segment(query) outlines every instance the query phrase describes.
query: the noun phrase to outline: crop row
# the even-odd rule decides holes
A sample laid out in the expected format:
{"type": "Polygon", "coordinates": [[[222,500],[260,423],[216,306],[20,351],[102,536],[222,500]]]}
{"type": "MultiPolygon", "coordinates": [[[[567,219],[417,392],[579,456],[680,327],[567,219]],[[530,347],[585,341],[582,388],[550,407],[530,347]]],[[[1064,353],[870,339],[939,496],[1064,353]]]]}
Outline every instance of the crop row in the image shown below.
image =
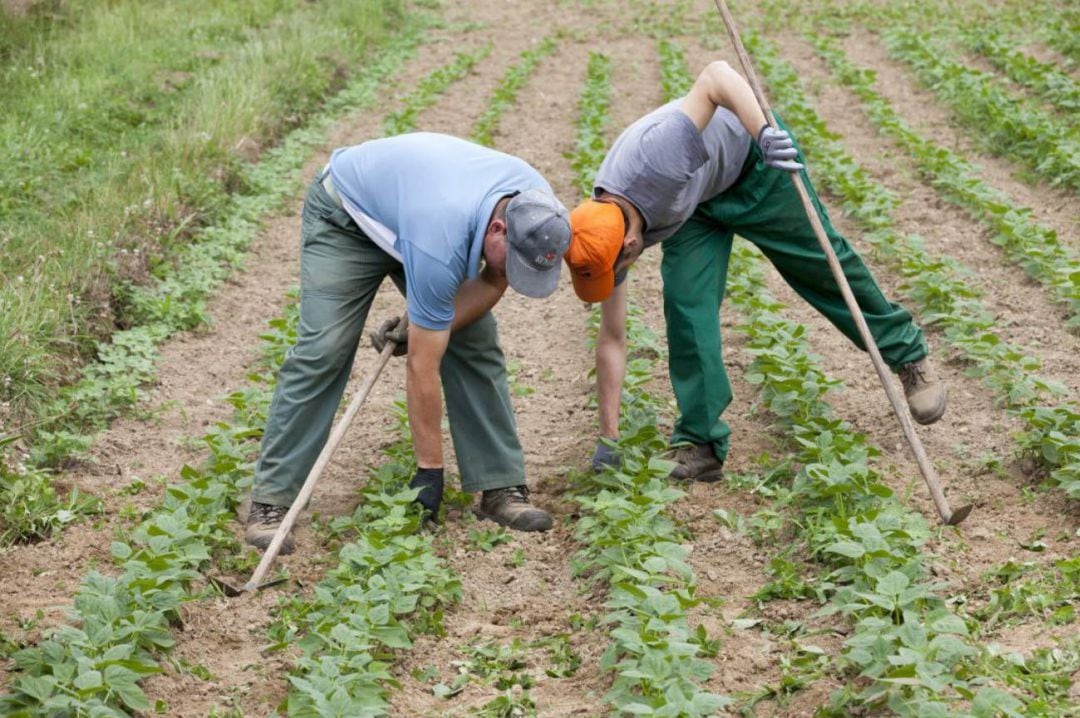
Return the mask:
{"type": "Polygon", "coordinates": [[[591,197],[596,174],[606,154],[607,148],[606,128],[610,121],[608,110],[612,91],[610,84],[610,59],[599,52],[590,52],[584,85],[579,101],[579,114],[575,148],[570,157],[571,167],[575,174],[575,185],[582,195],[591,197]]]}
{"type": "Polygon", "coordinates": [[[1026,45],[1041,42],[1061,54],[1061,68],[1067,71],[1074,70],[1080,63],[1080,12],[1068,3],[1061,3],[1054,0],[1040,0],[1036,2],[1019,2],[1009,0],[1002,3],[989,4],[975,3],[952,4],[937,7],[941,14],[927,14],[925,6],[914,6],[909,2],[891,4],[889,10],[900,9],[905,12],[914,12],[929,20],[928,28],[940,27],[945,15],[957,28],[981,28],[991,35],[1011,38],[1026,45]]]}
{"type": "MultiPolygon", "coordinates": [[[[53,630],[39,645],[22,650],[13,656],[20,675],[14,682],[15,693],[0,698],[0,709],[10,716],[53,715],[125,716],[130,711],[147,711],[152,708],[137,681],[160,671],[156,657],[173,646],[170,626],[179,621],[181,605],[191,598],[188,590],[200,584],[201,571],[215,558],[234,553],[238,549],[232,527],[239,496],[251,486],[253,444],[261,434],[260,422],[272,389],[273,368],[265,358],[262,370],[252,374],[255,384],[228,397],[236,412],[234,424],[217,424],[203,438],[212,455],[201,471],[186,465],[180,474],[184,482],[167,486],[163,504],[123,539],[112,542],[111,553],[123,573],[117,579],[92,570],[84,579],[74,601],[71,623],[53,630]]],[[[266,357],[281,353],[288,338],[280,332],[267,334],[266,357]]],[[[152,707],[159,712],[168,708],[160,704],[152,707]]]]}
{"type": "Polygon", "coordinates": [[[518,93],[544,58],[552,54],[558,46],[557,34],[547,37],[535,47],[521,53],[519,62],[509,68],[495,90],[484,112],[474,124],[471,134],[473,141],[488,146],[494,145],[494,135],[498,130],[503,112],[516,102],[518,93]]]}
{"type": "MultiPolygon", "coordinates": [[[[694,631],[687,622],[687,610],[702,603],[696,596],[696,578],[685,560],[684,533],[666,513],[667,507],[685,495],[665,480],[673,465],[658,456],[667,447],[655,424],[659,402],[643,388],[651,380],[658,341],[633,312],[628,319],[628,343],[632,351],[648,354],[628,361],[619,439],[620,467],[578,477],[579,493],[574,497],[584,512],[575,529],[575,537],[584,547],[574,559],[575,572],[609,585],[603,624],[610,626],[611,640],[600,665],[616,675],[606,698],[619,714],[663,716],[710,716],[729,702],[727,698],[701,690],[701,684],[713,670],[701,657],[715,653],[715,645],[700,626],[694,631]]],[[[610,60],[597,52],[591,54],[579,107],[577,152],[571,159],[582,193],[589,193],[603,153],[611,90],[609,76],[610,60]]],[[[591,326],[597,326],[596,308],[591,326]]]]}
{"type": "Polygon", "coordinates": [[[970,49],[984,57],[997,69],[1015,82],[1037,92],[1048,102],[1063,112],[1075,112],[1080,110],[1080,86],[1067,74],[1059,71],[1054,65],[1043,62],[1021,51],[1016,44],[999,31],[968,31],[962,35],[964,42],[970,49]]]}
{"type": "Polygon", "coordinates": [[[897,25],[885,30],[883,37],[890,54],[911,66],[919,78],[972,130],[974,139],[988,152],[1018,159],[1054,187],[1060,185],[1076,190],[1080,189],[1080,136],[1075,128],[1063,127],[1058,119],[1009,93],[993,75],[972,69],[949,57],[940,45],[928,40],[921,32],[902,25],[897,25]]]}
{"type": "Polygon", "coordinates": [[[421,532],[421,517],[412,503],[418,491],[406,486],[415,469],[405,406],[396,404],[397,438],[385,451],[390,460],[371,473],[361,494],[362,502],[350,518],[334,522],[335,534],[355,534],[339,551],[337,567],[318,583],[311,596],[294,598],[281,604],[278,616],[268,630],[276,648],[295,646],[302,652],[289,679],[291,686],[286,702],[288,716],[323,718],[334,716],[357,718],[387,715],[389,687],[398,685],[388,670],[395,651],[410,648],[415,633],[442,633],[442,608],[461,599],[460,582],[436,554],[433,535],[421,532]]]}
{"type": "Polygon", "coordinates": [[[974,167],[959,154],[927,139],[911,128],[882,95],[874,90],[874,72],[854,66],[825,32],[807,32],[807,38],[833,71],[836,77],[859,97],[869,118],[890,138],[909,154],[919,171],[944,198],[968,212],[971,216],[994,232],[990,239],[1036,280],[1051,289],[1056,299],[1067,308],[1072,328],[1080,327],[1080,261],[1070,249],[1062,244],[1054,230],[1040,224],[1032,218],[1030,209],[1024,208],[1005,193],[983,181],[974,167]]]}
{"type": "MultiPolygon", "coordinates": [[[[805,144],[825,185],[844,200],[844,209],[865,231],[862,238],[872,246],[876,258],[894,267],[904,277],[906,294],[918,304],[922,320],[940,326],[947,342],[973,366],[973,370],[994,391],[997,399],[1021,417],[1028,429],[1017,438],[1021,448],[1032,453],[1050,469],[1052,479],[1070,496],[1080,498],[1080,442],[1074,440],[1080,428],[1076,406],[1069,402],[1046,406],[1042,403],[1065,392],[1060,383],[1038,376],[1039,360],[1005,341],[995,331],[995,319],[982,305],[968,278],[973,273],[951,258],[931,256],[918,238],[901,236],[894,228],[898,199],[863,170],[829,130],[810,104],[792,67],[779,60],[773,47],[755,35],[749,42],[775,96],[805,144]]],[[[898,132],[906,128],[884,100],[871,89],[872,78],[851,65],[826,39],[813,40],[842,83],[852,86],[876,118],[890,117],[898,132]]]]}

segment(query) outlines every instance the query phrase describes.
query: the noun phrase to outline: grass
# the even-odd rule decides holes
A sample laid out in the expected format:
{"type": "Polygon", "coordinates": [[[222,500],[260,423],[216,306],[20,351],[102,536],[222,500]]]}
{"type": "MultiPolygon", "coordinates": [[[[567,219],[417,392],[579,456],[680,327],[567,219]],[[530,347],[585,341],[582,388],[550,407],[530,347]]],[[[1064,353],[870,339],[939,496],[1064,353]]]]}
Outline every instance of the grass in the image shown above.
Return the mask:
{"type": "Polygon", "coordinates": [[[242,166],[292,128],[359,69],[372,46],[398,26],[403,15],[401,0],[303,2],[299,0],[196,0],[180,4],[151,5],[131,0],[107,3],[57,0],[36,4],[27,18],[0,17],[0,91],[6,109],[0,121],[0,143],[5,153],[0,178],[0,429],[35,416],[59,384],[70,382],[99,339],[139,321],[126,302],[129,286],[170,274],[173,258],[198,226],[221,220],[230,194],[246,190],[242,166]]]}

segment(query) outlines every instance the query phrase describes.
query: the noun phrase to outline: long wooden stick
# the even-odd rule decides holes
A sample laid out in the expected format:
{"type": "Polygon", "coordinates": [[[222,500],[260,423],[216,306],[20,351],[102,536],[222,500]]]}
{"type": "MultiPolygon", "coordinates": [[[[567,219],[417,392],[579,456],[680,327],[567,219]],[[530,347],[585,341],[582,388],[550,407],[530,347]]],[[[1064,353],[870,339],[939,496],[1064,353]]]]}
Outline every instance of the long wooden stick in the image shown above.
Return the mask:
{"type": "MultiPolygon", "coordinates": [[[[942,491],[939,479],[915,430],[913,421],[893,382],[888,369],[878,349],[816,211],[799,172],[791,172],[790,177],[798,194],[847,307],[855,322],[861,339],[872,359],[874,366],[930,492],[942,522],[951,525],[959,524],[971,511],[971,506],[966,506],[953,513],[942,491]]],[[[771,127],[779,129],[777,122],[747,54],[725,0],[715,0],[737,55],[757,100],[771,127]]]]}
{"type": "MultiPolygon", "coordinates": [[[[363,380],[360,387],[342,416],[338,421],[290,508],[283,519],[278,530],[248,582],[243,587],[243,591],[248,592],[258,589],[278,554],[285,539],[300,513],[306,505],[312,494],[318,480],[328,464],[334,452],[371,390],[376,380],[397,346],[396,342],[388,341],[382,350],[373,369],[363,380]]],[[[401,327],[407,327],[407,317],[403,317],[401,327]]]]}

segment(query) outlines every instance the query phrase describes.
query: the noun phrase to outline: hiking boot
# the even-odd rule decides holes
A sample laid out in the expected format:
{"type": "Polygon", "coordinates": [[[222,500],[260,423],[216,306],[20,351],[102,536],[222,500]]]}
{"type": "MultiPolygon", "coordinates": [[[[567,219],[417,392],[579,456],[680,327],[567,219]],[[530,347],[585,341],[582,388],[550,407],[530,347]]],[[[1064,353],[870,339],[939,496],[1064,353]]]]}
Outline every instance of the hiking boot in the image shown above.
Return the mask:
{"type": "Polygon", "coordinates": [[[900,366],[898,373],[903,386],[911,415],[916,422],[925,425],[934,423],[942,417],[946,408],[946,394],[944,385],[933,370],[926,358],[900,366]]]}
{"type": "Polygon", "coordinates": [[[686,481],[691,480],[705,482],[715,482],[722,478],[723,461],[717,458],[711,444],[696,444],[678,448],[672,452],[668,458],[678,464],[669,475],[668,478],[686,481]]]}
{"type": "MultiPolygon", "coordinates": [[[[248,517],[245,538],[248,544],[264,551],[268,548],[279,528],[284,517],[288,511],[289,507],[252,502],[248,517]]],[[[280,550],[280,554],[291,554],[295,548],[295,542],[291,532],[285,537],[280,550]]]]}
{"type": "Polygon", "coordinates": [[[479,509],[479,514],[509,528],[521,531],[547,531],[552,527],[553,521],[550,513],[531,505],[528,499],[529,489],[525,486],[510,487],[484,491],[479,509]]]}

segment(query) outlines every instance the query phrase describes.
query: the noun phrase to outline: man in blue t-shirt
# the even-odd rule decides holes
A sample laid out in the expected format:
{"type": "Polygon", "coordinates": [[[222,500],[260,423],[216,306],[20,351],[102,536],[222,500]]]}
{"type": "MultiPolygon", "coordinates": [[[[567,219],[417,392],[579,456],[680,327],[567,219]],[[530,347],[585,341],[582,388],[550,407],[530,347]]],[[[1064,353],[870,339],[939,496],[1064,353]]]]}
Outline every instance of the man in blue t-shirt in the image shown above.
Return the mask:
{"type": "MultiPolygon", "coordinates": [[[[420,489],[418,501],[429,515],[437,517],[443,494],[443,457],[440,433],[443,392],[464,491],[483,491],[479,512],[499,523],[523,531],[549,530],[552,516],[529,503],[522,456],[509,395],[504,358],[497,341],[496,322],[490,311],[509,286],[528,297],[543,298],[553,293],[570,236],[567,213],[541,175],[520,159],[448,135],[412,133],[339,149],[309,189],[302,214],[301,295],[297,344],[290,350],[280,370],[256,469],[246,536],[248,544],[267,548],[327,439],[375,292],[388,275],[407,298],[407,331],[393,318],[371,335],[378,350],[390,339],[398,343],[397,355],[407,353],[407,405],[418,470],[409,486],[420,489]]],[[[281,551],[292,552],[295,543],[289,535],[281,551]]]]}
{"type": "MultiPolygon", "coordinates": [[[[566,256],[577,295],[588,302],[603,302],[596,354],[601,437],[617,438],[621,387],[625,371],[626,271],[646,247],[663,243],[662,275],[670,376],[680,412],[671,442],[684,445],[672,454],[677,465],[671,477],[685,480],[714,481],[720,478],[729,446],[730,429],[720,416],[733,398],[723,362],[719,317],[733,237],[736,233],[756,245],[774,265],[789,285],[862,349],[857,330],[787,172],[800,172],[882,357],[900,375],[912,417],[923,425],[937,421],[946,409],[946,391],[927,360],[928,346],[909,312],[886,298],[860,258],[831,224],[806,175],[797,146],[787,130],[770,128],[747,82],[725,62],[713,62],[700,74],[689,93],[634,122],[615,142],[598,171],[593,197],[572,211],[573,242],[566,256]]],[[[595,469],[618,461],[606,442],[599,441],[592,461],[595,469]]]]}

